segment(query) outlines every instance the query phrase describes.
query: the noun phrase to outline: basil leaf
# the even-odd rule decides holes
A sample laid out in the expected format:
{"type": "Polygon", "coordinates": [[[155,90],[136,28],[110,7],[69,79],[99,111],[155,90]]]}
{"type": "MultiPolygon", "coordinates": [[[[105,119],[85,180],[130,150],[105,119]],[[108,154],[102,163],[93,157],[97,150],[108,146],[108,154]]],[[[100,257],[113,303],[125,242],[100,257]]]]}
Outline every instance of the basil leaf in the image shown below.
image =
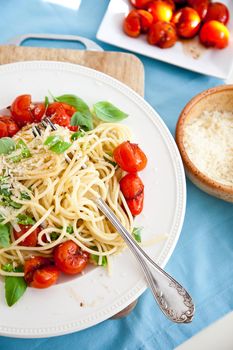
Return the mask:
{"type": "Polygon", "coordinates": [[[15,150],[16,148],[16,147],[15,143],[13,139],[8,137],[4,137],[0,139],[0,154],[8,154],[15,150]]]}
{"type": "Polygon", "coordinates": [[[50,150],[58,154],[64,153],[72,144],[64,141],[59,141],[59,142],[49,148],[50,150]]]}
{"type": "Polygon", "coordinates": [[[90,117],[85,114],[82,113],[78,111],[73,114],[73,115],[70,122],[71,126],[81,126],[84,130],[88,131],[93,129],[93,125],[92,116],[90,117]]]}
{"type": "Polygon", "coordinates": [[[30,200],[31,199],[30,195],[26,192],[21,192],[20,195],[20,199],[30,200]]]}
{"type": "Polygon", "coordinates": [[[27,285],[23,277],[7,276],[5,278],[5,296],[8,306],[11,306],[15,304],[22,296],[26,290],[27,289],[27,285]]]}
{"type": "Polygon", "coordinates": [[[4,248],[5,248],[10,246],[10,228],[9,224],[4,224],[6,225],[0,224],[0,246],[4,248]]]}
{"type": "Polygon", "coordinates": [[[132,229],[134,230],[133,231],[132,234],[134,238],[137,242],[141,243],[141,232],[143,228],[144,227],[136,227],[132,229]]]}
{"type": "Polygon", "coordinates": [[[74,231],[72,226],[70,225],[66,228],[66,232],[70,234],[72,234],[74,231]]]}
{"type": "MultiPolygon", "coordinates": [[[[96,262],[96,263],[98,266],[99,256],[93,254],[92,253],[90,257],[92,261],[96,262]]],[[[102,264],[99,266],[105,266],[103,267],[107,266],[107,260],[106,256],[103,256],[102,259],[102,264]]]]}
{"type": "Polygon", "coordinates": [[[83,130],[79,130],[81,131],[78,131],[72,134],[71,139],[73,141],[77,140],[77,139],[82,137],[86,134],[85,133],[83,130]]]}
{"type": "Polygon", "coordinates": [[[101,120],[107,122],[117,122],[122,120],[128,117],[128,115],[119,109],[109,102],[105,101],[102,101],[95,103],[94,106],[93,106],[96,117],[101,120]]]}
{"type": "Polygon", "coordinates": [[[33,225],[35,224],[35,220],[33,219],[29,216],[25,214],[20,214],[17,216],[17,220],[18,224],[27,225],[33,225]]]}
{"type": "Polygon", "coordinates": [[[11,158],[14,163],[16,163],[20,161],[24,158],[28,158],[32,156],[31,155],[30,151],[25,142],[21,139],[17,142],[16,147],[16,149],[20,149],[21,150],[21,154],[13,157],[11,158]]]}
{"type": "Polygon", "coordinates": [[[44,143],[44,145],[46,145],[50,147],[53,146],[59,142],[63,140],[62,139],[59,135],[50,135],[52,136],[48,136],[44,143]]]}
{"type": "Polygon", "coordinates": [[[16,209],[20,209],[22,206],[22,204],[18,203],[14,202],[16,201],[11,200],[8,202],[8,206],[10,206],[16,209]]]}

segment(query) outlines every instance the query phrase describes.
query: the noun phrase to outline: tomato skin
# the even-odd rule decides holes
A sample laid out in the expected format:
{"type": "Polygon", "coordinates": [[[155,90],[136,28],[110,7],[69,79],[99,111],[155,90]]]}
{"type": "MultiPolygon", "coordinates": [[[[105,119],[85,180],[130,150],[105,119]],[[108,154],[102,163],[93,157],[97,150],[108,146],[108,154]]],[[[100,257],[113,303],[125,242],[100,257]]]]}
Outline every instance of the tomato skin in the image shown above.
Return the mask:
{"type": "Polygon", "coordinates": [[[126,200],[128,206],[130,210],[132,215],[135,216],[139,215],[142,211],[143,210],[144,198],[144,190],[142,193],[135,197],[136,198],[126,200]]]}
{"type": "Polygon", "coordinates": [[[130,143],[129,141],[126,141],[116,147],[113,153],[113,156],[115,160],[122,170],[124,170],[130,173],[134,173],[143,170],[146,166],[147,162],[147,158],[145,154],[140,148],[137,144],[130,143]]]}
{"type": "Polygon", "coordinates": [[[72,131],[76,131],[78,130],[78,126],[71,126],[70,123],[72,115],[76,112],[75,108],[67,104],[59,102],[55,102],[51,104],[47,108],[46,112],[46,116],[50,117],[52,122],[61,126],[69,128],[72,131]]]}
{"type": "Polygon", "coordinates": [[[125,19],[124,18],[123,25],[123,29],[124,31],[128,36],[136,38],[137,37],[140,35],[141,26],[140,21],[140,16],[136,10],[132,10],[132,12],[131,10],[125,19]]]}
{"type": "Polygon", "coordinates": [[[148,6],[147,8],[148,12],[152,14],[154,23],[158,21],[163,21],[168,22],[171,20],[173,12],[172,9],[171,5],[167,2],[160,0],[156,0],[158,1],[151,2],[148,6]]]}
{"type": "Polygon", "coordinates": [[[144,10],[137,10],[138,13],[140,17],[140,29],[141,33],[147,33],[150,27],[153,22],[153,16],[148,11],[144,10]]]}
{"type": "Polygon", "coordinates": [[[33,122],[33,115],[31,111],[31,95],[30,95],[24,94],[26,95],[21,95],[17,97],[16,98],[13,102],[11,106],[11,110],[12,116],[16,123],[21,127],[25,125],[33,122]]]}
{"type": "Polygon", "coordinates": [[[55,265],[63,272],[67,274],[72,275],[78,274],[83,271],[85,267],[86,267],[89,259],[89,253],[86,252],[81,250],[79,246],[71,240],[69,240],[64,242],[57,246],[54,250],[54,257],[55,265]]]}
{"type": "Polygon", "coordinates": [[[51,260],[47,258],[41,256],[37,256],[29,259],[25,261],[24,270],[24,278],[28,285],[35,288],[45,288],[49,287],[56,282],[59,275],[59,270],[54,266],[52,264],[51,260]]]}
{"type": "Polygon", "coordinates": [[[229,11],[226,5],[220,2],[214,2],[209,4],[206,16],[205,15],[204,22],[206,22],[211,20],[215,20],[220,22],[226,25],[228,23],[229,19],[230,16],[229,11]]]}
{"type": "Polygon", "coordinates": [[[201,19],[204,19],[207,13],[209,4],[209,0],[188,0],[188,5],[194,9],[195,10],[196,10],[199,15],[201,19]]]}
{"type": "Polygon", "coordinates": [[[199,37],[202,44],[207,47],[211,47],[219,49],[223,49],[224,48],[228,45],[229,41],[229,37],[230,35],[228,30],[225,25],[217,21],[213,20],[212,21],[206,22],[202,27],[199,34],[199,37]]]}
{"type": "Polygon", "coordinates": [[[126,174],[120,181],[120,188],[126,200],[131,199],[132,199],[136,197],[143,192],[144,188],[144,186],[141,179],[139,178],[137,174],[126,174]]]}
{"type": "Polygon", "coordinates": [[[50,287],[51,285],[55,284],[60,274],[58,268],[57,268],[54,266],[46,266],[46,267],[38,269],[34,272],[33,279],[33,280],[30,285],[32,287],[41,289],[50,287]]]}
{"type": "Polygon", "coordinates": [[[177,36],[175,28],[173,24],[165,22],[159,21],[151,25],[147,38],[147,40],[151,45],[155,45],[161,48],[169,48],[171,47],[175,44],[177,40],[177,36]]]}
{"type": "Polygon", "coordinates": [[[45,113],[45,107],[44,103],[37,103],[36,105],[35,103],[33,110],[32,108],[32,112],[34,119],[34,121],[37,123],[41,122],[41,120],[45,113]]]}
{"type": "Polygon", "coordinates": [[[0,138],[5,137],[9,136],[8,135],[8,131],[7,124],[4,122],[0,120],[0,138]]]}
{"type": "Polygon", "coordinates": [[[131,3],[135,8],[142,9],[146,8],[147,4],[151,2],[151,0],[130,0],[131,3]]]}
{"type": "Polygon", "coordinates": [[[200,25],[201,20],[199,14],[192,8],[188,7],[184,7],[177,11],[175,13],[172,19],[172,23],[175,24],[178,36],[179,36],[183,38],[193,38],[197,33],[199,31],[200,25]]]}
{"type": "MultiPolygon", "coordinates": [[[[41,230],[40,226],[39,228],[38,226],[33,232],[22,241],[19,244],[20,246],[35,247],[37,246],[38,233],[39,234],[41,230]]],[[[13,233],[16,240],[22,236],[25,233],[33,226],[31,225],[25,225],[19,224],[19,226],[21,230],[18,232],[14,229],[13,228],[13,233]]]]}

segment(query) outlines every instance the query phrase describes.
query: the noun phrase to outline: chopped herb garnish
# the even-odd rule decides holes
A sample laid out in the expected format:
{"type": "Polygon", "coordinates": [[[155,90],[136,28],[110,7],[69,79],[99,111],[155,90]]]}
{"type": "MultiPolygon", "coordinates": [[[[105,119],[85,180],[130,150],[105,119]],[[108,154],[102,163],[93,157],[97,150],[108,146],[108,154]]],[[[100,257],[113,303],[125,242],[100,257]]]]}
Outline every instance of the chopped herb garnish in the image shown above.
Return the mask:
{"type": "Polygon", "coordinates": [[[19,155],[15,156],[14,156],[11,158],[14,163],[16,163],[22,160],[22,159],[31,157],[31,153],[25,142],[21,139],[17,142],[16,146],[16,150],[21,150],[21,153],[19,155]]]}
{"type": "Polygon", "coordinates": [[[48,149],[58,154],[64,153],[72,144],[67,142],[63,141],[60,136],[56,135],[51,135],[45,140],[44,145],[46,145],[50,148],[48,149]]]}
{"type": "Polygon", "coordinates": [[[50,235],[51,240],[53,241],[57,240],[60,235],[58,232],[52,232],[50,235]]]}
{"type": "Polygon", "coordinates": [[[133,228],[133,230],[132,234],[136,241],[140,243],[141,243],[141,232],[143,228],[144,227],[137,227],[133,228]]]}
{"type": "Polygon", "coordinates": [[[30,200],[31,198],[27,192],[21,192],[20,195],[20,199],[22,200],[26,199],[24,200],[30,200]]]}
{"type": "Polygon", "coordinates": [[[9,263],[2,265],[1,268],[3,271],[10,272],[14,271],[14,269],[12,263],[9,263]]]}
{"type": "Polygon", "coordinates": [[[78,131],[72,134],[71,139],[73,141],[74,141],[84,136],[85,134],[86,133],[82,130],[78,131]]]}
{"type": "Polygon", "coordinates": [[[66,228],[66,232],[70,234],[74,233],[73,227],[70,225],[66,228]]]}
{"type": "Polygon", "coordinates": [[[17,217],[17,223],[23,225],[27,226],[28,225],[34,225],[36,223],[34,219],[29,216],[25,214],[19,214],[17,217]]]}
{"type": "MultiPolygon", "coordinates": [[[[99,260],[99,256],[94,254],[91,254],[90,257],[90,259],[96,263],[98,265],[99,260]]],[[[102,256],[102,264],[99,266],[105,266],[103,267],[107,266],[107,260],[106,256],[102,256]]]]}

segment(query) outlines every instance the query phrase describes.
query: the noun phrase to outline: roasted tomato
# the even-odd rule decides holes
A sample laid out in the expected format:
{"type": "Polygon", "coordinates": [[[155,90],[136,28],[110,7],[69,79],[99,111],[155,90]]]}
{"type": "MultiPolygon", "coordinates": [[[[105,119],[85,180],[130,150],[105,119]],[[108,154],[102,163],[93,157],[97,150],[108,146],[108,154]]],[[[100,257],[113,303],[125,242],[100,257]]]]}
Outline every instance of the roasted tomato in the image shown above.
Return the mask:
{"type": "Polygon", "coordinates": [[[148,42],[152,45],[155,45],[161,48],[167,48],[171,47],[175,44],[177,40],[177,36],[175,27],[173,24],[165,22],[159,21],[151,25],[147,38],[148,42]]]}
{"type": "Polygon", "coordinates": [[[51,260],[47,258],[39,256],[26,260],[24,267],[24,276],[25,280],[30,287],[39,288],[46,288],[56,283],[57,280],[59,275],[59,271],[58,268],[53,265],[52,264],[51,260]]]}
{"type": "Polygon", "coordinates": [[[150,0],[130,0],[131,4],[135,7],[139,9],[143,9],[146,8],[147,4],[152,1],[150,0]]]}
{"type": "Polygon", "coordinates": [[[45,111],[45,107],[43,103],[41,103],[37,104],[37,103],[33,104],[31,99],[31,95],[19,95],[14,101],[11,106],[11,111],[13,118],[17,124],[21,127],[27,124],[29,124],[35,122],[40,122],[42,117],[43,117],[45,111]]]}
{"type": "Polygon", "coordinates": [[[134,173],[143,170],[146,166],[147,162],[147,158],[145,154],[140,148],[137,144],[129,143],[131,142],[127,141],[121,144],[114,149],[113,155],[115,160],[120,167],[122,169],[130,173],[134,173]]]}
{"type": "Polygon", "coordinates": [[[144,186],[141,179],[139,178],[137,174],[126,174],[120,181],[120,188],[125,198],[131,212],[133,216],[140,214],[143,208],[144,190],[144,186]]]}
{"type": "Polygon", "coordinates": [[[226,5],[222,3],[218,2],[214,2],[209,4],[207,13],[204,19],[205,22],[209,21],[214,20],[218,21],[224,24],[227,24],[229,20],[229,11],[226,5]]]}
{"type": "MultiPolygon", "coordinates": [[[[21,242],[18,244],[22,246],[33,247],[37,246],[37,243],[38,235],[41,230],[40,226],[39,228],[38,226],[34,231],[21,242]]],[[[19,238],[29,230],[32,226],[33,225],[25,225],[19,224],[20,230],[18,233],[15,229],[13,230],[14,238],[17,240],[19,238]]]]}
{"type": "Polygon", "coordinates": [[[86,252],[81,250],[79,246],[71,240],[69,240],[57,246],[54,250],[54,260],[57,267],[63,272],[71,275],[78,274],[84,270],[84,269],[87,265],[89,258],[89,253],[86,252]]]}
{"type": "Polygon", "coordinates": [[[204,19],[207,13],[209,2],[209,0],[188,0],[188,5],[194,9],[195,10],[196,10],[199,15],[201,19],[204,19]]]}
{"type": "Polygon", "coordinates": [[[149,29],[153,22],[153,18],[152,14],[145,10],[137,10],[138,13],[140,17],[140,29],[141,33],[145,33],[148,32],[149,29]]]}
{"type": "Polygon", "coordinates": [[[152,14],[154,22],[161,21],[169,22],[171,20],[173,12],[172,10],[172,6],[167,2],[161,0],[157,0],[157,1],[152,2],[148,5],[147,10],[152,14]]]}
{"type": "Polygon", "coordinates": [[[194,37],[197,33],[200,27],[200,24],[201,20],[199,15],[195,9],[188,7],[184,7],[177,11],[174,15],[171,22],[175,24],[178,36],[182,37],[183,38],[190,38],[194,37]]]}
{"type": "Polygon", "coordinates": [[[140,35],[141,29],[140,17],[137,11],[138,10],[132,10],[127,16],[124,20],[123,25],[123,29],[126,34],[131,37],[137,37],[140,35]]]}
{"type": "Polygon", "coordinates": [[[0,138],[9,136],[8,133],[8,128],[6,123],[0,120],[0,138]]]}
{"type": "Polygon", "coordinates": [[[143,210],[144,198],[144,191],[136,197],[135,198],[126,200],[128,206],[130,210],[132,215],[135,216],[139,215],[142,211],[143,210]]]}
{"type": "Polygon", "coordinates": [[[225,25],[217,21],[213,20],[212,21],[206,22],[202,27],[199,34],[199,37],[202,44],[207,47],[211,47],[221,49],[225,48],[228,45],[229,41],[229,37],[230,35],[228,30],[225,25]]]}
{"type": "Polygon", "coordinates": [[[76,112],[75,108],[67,104],[59,102],[56,102],[49,105],[46,111],[46,115],[50,117],[52,122],[61,126],[69,128],[72,131],[76,131],[78,130],[78,126],[71,126],[70,123],[72,115],[76,112]]]}

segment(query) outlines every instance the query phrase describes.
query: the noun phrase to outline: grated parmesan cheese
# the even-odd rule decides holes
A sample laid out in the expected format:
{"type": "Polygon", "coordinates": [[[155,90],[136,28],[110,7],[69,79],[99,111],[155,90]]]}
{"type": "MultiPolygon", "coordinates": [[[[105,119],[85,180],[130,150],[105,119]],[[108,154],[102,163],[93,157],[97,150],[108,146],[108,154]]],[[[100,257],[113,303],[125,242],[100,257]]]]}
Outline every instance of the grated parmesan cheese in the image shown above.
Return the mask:
{"type": "Polygon", "coordinates": [[[196,166],[199,170],[216,181],[220,182],[221,184],[233,186],[233,112],[216,111],[212,112],[205,111],[197,118],[193,118],[186,122],[184,126],[184,145],[190,159],[196,166]]]}

